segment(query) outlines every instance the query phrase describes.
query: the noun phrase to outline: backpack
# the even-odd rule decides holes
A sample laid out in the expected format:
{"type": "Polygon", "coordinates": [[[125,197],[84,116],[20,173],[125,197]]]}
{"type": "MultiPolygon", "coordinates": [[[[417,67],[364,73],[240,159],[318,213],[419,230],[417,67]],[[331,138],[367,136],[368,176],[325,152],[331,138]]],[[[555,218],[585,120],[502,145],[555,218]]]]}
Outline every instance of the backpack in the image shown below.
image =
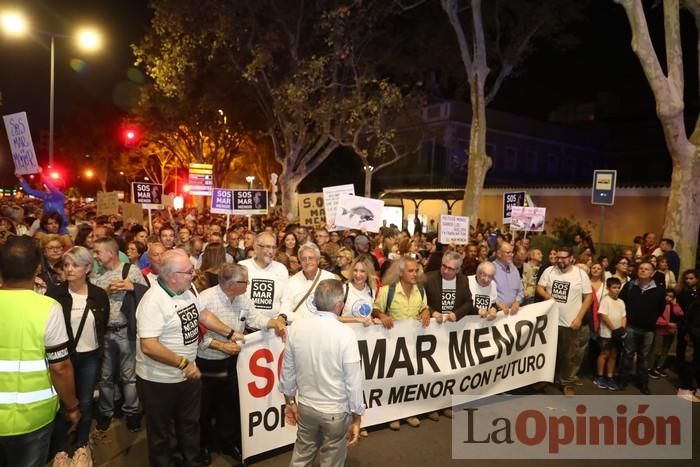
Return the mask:
{"type": "MultiPolygon", "coordinates": [[[[396,284],[393,284],[389,286],[386,302],[385,311],[389,312],[391,304],[393,301],[396,289],[396,284]]],[[[425,290],[423,287],[419,287],[419,291],[421,296],[421,300],[423,300],[425,296],[425,290]]]]}

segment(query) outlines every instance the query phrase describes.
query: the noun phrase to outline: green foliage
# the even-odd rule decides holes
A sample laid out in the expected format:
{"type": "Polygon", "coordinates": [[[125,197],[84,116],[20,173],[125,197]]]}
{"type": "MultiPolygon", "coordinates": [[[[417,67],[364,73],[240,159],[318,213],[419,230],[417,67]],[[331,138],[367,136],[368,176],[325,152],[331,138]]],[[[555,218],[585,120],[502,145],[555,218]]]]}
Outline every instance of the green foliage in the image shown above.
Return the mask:
{"type": "Polygon", "coordinates": [[[560,245],[565,246],[574,246],[574,239],[576,235],[581,235],[582,238],[587,239],[591,239],[591,230],[593,226],[590,220],[584,227],[576,220],[574,216],[554,218],[550,223],[549,233],[558,239],[560,245]]]}

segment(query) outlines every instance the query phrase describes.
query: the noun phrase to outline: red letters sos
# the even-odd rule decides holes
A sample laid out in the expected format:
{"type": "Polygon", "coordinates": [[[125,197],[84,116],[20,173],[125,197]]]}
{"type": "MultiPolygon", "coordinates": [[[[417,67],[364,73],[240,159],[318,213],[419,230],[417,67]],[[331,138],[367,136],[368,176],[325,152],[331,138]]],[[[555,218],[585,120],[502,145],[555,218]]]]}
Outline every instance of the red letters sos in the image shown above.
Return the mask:
{"type": "Polygon", "coordinates": [[[256,398],[260,398],[265,397],[275,389],[276,380],[279,380],[281,373],[281,369],[284,352],[283,350],[278,357],[275,366],[275,358],[271,350],[264,348],[254,352],[249,361],[249,369],[252,374],[261,380],[251,382],[247,384],[250,395],[256,398]],[[275,372],[272,370],[276,367],[277,373],[277,378],[275,378],[275,372]]]}

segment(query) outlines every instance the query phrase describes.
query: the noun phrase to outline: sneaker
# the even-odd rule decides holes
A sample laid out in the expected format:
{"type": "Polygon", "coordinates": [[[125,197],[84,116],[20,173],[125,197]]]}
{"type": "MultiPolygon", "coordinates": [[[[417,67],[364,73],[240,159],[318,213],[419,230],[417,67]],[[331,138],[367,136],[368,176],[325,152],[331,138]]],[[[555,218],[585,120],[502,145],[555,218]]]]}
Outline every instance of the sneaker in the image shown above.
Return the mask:
{"type": "Polygon", "coordinates": [[[105,416],[99,416],[97,420],[96,429],[97,431],[101,432],[105,432],[109,429],[112,419],[111,417],[105,416]]]}
{"type": "Polygon", "coordinates": [[[580,387],[584,386],[584,384],[583,382],[580,378],[576,377],[575,376],[571,382],[572,385],[580,387]]]}
{"type": "Polygon", "coordinates": [[[649,369],[648,371],[648,375],[650,378],[655,380],[660,378],[662,376],[655,370],[657,369],[649,369]]]}
{"type": "Polygon", "coordinates": [[[414,427],[419,427],[421,422],[420,421],[417,417],[410,417],[406,419],[405,418],[406,423],[410,426],[416,428],[414,427]]]}
{"type": "Polygon", "coordinates": [[[69,467],[71,464],[71,459],[66,451],[61,451],[55,455],[52,466],[57,467],[69,467]]]}
{"type": "Polygon", "coordinates": [[[137,432],[141,431],[142,427],[141,422],[141,416],[139,415],[129,415],[126,417],[126,421],[127,429],[132,432],[137,432]]]}
{"type": "Polygon", "coordinates": [[[396,420],[389,423],[389,428],[392,430],[396,431],[400,430],[400,421],[398,420],[396,420]]]}
{"type": "Polygon", "coordinates": [[[608,389],[613,391],[617,391],[621,389],[615,380],[611,378],[607,378],[606,381],[607,390],[608,389]]]}
{"type": "Polygon", "coordinates": [[[695,395],[692,390],[684,389],[679,389],[677,393],[677,396],[686,400],[693,402],[700,402],[700,397],[697,397],[696,393],[695,395]]]}
{"type": "Polygon", "coordinates": [[[93,461],[91,452],[88,446],[84,446],[77,449],[73,456],[72,463],[72,467],[93,467],[93,461]]]}
{"type": "Polygon", "coordinates": [[[603,389],[608,389],[608,382],[607,378],[601,376],[594,378],[593,382],[598,388],[603,389]]]}
{"type": "Polygon", "coordinates": [[[668,374],[665,369],[661,368],[662,367],[657,367],[655,370],[660,377],[664,377],[664,378],[668,376],[668,374]]]}
{"type": "Polygon", "coordinates": [[[443,410],[443,415],[448,418],[452,419],[453,417],[453,409],[449,408],[443,410]]]}
{"type": "Polygon", "coordinates": [[[439,413],[437,411],[429,413],[428,418],[433,421],[437,421],[436,422],[440,420],[439,413]]]}

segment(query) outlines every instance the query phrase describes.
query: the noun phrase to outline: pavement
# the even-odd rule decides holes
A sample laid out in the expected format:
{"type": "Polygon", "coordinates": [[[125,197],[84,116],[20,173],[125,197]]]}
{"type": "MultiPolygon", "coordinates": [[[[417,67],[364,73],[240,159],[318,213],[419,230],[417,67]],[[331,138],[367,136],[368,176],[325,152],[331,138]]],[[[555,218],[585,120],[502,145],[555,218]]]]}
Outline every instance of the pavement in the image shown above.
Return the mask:
{"type": "MultiPolygon", "coordinates": [[[[413,428],[403,424],[399,432],[390,431],[385,423],[370,429],[369,437],[362,439],[357,447],[350,449],[345,465],[350,467],[369,466],[427,466],[431,467],[450,466],[501,467],[506,466],[538,466],[587,467],[592,465],[606,467],[646,467],[657,466],[662,467],[700,466],[700,429],[693,428],[693,460],[683,460],[564,460],[454,460],[451,455],[452,421],[442,416],[437,422],[424,418],[419,428],[413,428]]],[[[126,429],[124,421],[117,419],[102,438],[94,440],[93,451],[96,466],[125,467],[144,466],[148,464],[146,436],[145,430],[133,434],[126,429]]],[[[245,464],[263,467],[289,466],[292,445],[251,459],[245,464]]],[[[582,378],[584,385],[576,388],[577,395],[599,395],[603,397],[614,395],[639,395],[639,391],[632,385],[624,391],[613,392],[597,388],[589,378],[582,378]]],[[[678,381],[673,374],[668,377],[650,381],[651,395],[670,395],[676,393],[675,385],[678,381]]],[[[212,466],[219,467],[241,465],[230,457],[212,453],[212,466]]],[[[693,403],[693,427],[700,427],[700,403],[693,403]]],[[[553,385],[543,385],[541,394],[562,395],[553,385]]]]}

